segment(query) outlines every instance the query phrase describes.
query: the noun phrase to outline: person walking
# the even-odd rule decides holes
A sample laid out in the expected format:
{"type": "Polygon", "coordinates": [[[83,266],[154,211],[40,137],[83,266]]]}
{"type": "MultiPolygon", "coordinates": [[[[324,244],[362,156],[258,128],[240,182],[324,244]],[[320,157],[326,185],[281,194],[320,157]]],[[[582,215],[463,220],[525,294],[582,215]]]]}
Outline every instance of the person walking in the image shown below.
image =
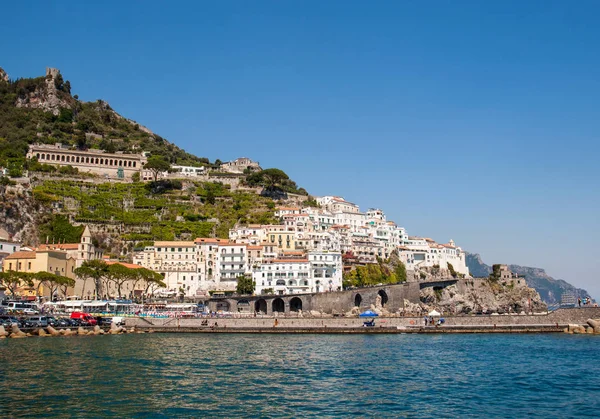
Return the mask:
{"type": "Polygon", "coordinates": [[[581,307],[581,303],[582,301],[580,296],[578,299],[578,303],[579,309],[581,307]]]}

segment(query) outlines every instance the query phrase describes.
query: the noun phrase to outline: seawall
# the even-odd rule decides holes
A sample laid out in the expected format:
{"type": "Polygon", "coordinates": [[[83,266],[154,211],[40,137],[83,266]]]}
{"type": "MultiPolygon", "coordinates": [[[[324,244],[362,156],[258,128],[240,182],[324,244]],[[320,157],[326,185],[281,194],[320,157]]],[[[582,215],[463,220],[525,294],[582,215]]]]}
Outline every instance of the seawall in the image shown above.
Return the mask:
{"type": "Polygon", "coordinates": [[[551,313],[538,315],[508,315],[444,316],[445,324],[439,327],[431,326],[425,327],[423,317],[379,317],[375,319],[376,327],[363,327],[364,319],[356,317],[275,317],[271,316],[231,318],[208,317],[204,318],[129,318],[125,319],[127,327],[134,326],[139,329],[169,332],[197,332],[266,333],[389,333],[417,332],[422,333],[452,333],[537,332],[560,332],[569,324],[584,324],[588,318],[600,318],[600,308],[591,307],[578,309],[559,309],[551,313]]]}

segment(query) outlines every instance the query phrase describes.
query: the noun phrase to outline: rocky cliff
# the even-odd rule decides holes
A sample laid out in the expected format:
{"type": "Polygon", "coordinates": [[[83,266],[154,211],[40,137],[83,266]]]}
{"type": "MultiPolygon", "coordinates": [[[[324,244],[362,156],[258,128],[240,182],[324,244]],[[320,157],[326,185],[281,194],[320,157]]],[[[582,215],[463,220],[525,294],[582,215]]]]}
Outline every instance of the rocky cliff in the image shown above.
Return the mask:
{"type": "MultiPolygon", "coordinates": [[[[544,269],[517,265],[508,265],[512,272],[524,277],[527,284],[538,292],[545,303],[552,306],[559,305],[564,294],[570,294],[577,298],[591,297],[586,290],[577,288],[565,281],[560,279],[555,279],[547,274],[544,269]]],[[[487,277],[492,271],[492,267],[484,263],[479,254],[467,253],[466,261],[470,271],[474,277],[487,277]]]]}
{"type": "Polygon", "coordinates": [[[501,313],[542,312],[547,310],[547,306],[542,300],[537,291],[526,284],[524,280],[493,281],[486,279],[465,279],[444,288],[429,287],[421,289],[421,302],[429,309],[442,310],[447,313],[465,314],[478,313],[501,313]]]}

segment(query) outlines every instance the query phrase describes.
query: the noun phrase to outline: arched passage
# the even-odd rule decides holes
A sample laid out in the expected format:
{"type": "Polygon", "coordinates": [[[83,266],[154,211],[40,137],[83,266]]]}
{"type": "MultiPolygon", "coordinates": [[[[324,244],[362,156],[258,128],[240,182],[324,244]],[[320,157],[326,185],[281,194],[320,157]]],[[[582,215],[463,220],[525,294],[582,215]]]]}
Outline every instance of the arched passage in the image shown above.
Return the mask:
{"type": "Polygon", "coordinates": [[[362,300],[362,298],[360,294],[356,294],[356,295],[354,299],[354,304],[356,307],[360,307],[362,300]]]}
{"type": "Polygon", "coordinates": [[[285,310],[285,306],[284,302],[281,298],[277,298],[273,300],[272,305],[272,311],[275,312],[283,313],[285,310]]]}
{"type": "Polygon", "coordinates": [[[218,301],[216,305],[216,310],[218,311],[222,311],[226,312],[230,311],[230,306],[229,302],[225,301],[218,301]]]}
{"type": "Polygon", "coordinates": [[[264,299],[260,299],[255,302],[255,312],[260,313],[266,314],[267,312],[267,304],[265,300],[264,299]]]}
{"type": "Polygon", "coordinates": [[[387,304],[388,300],[388,296],[386,292],[384,290],[380,290],[379,289],[378,294],[381,298],[381,302],[382,306],[386,306],[384,305],[387,304]]]}
{"type": "Polygon", "coordinates": [[[295,297],[290,300],[290,311],[295,312],[301,311],[302,309],[302,301],[299,297],[295,297]]]}
{"type": "Polygon", "coordinates": [[[237,311],[240,312],[249,312],[250,310],[250,304],[248,300],[244,299],[237,301],[237,311]]]}

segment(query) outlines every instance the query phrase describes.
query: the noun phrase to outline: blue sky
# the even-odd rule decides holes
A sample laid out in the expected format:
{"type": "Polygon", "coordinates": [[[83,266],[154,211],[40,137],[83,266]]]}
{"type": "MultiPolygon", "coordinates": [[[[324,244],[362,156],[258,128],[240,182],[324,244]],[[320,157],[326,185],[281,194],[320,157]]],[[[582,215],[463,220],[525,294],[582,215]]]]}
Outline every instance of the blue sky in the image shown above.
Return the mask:
{"type": "Polygon", "coordinates": [[[113,108],[196,155],[227,160],[245,155],[259,161],[263,167],[280,167],[313,195],[337,194],[364,207],[379,207],[411,234],[431,237],[443,243],[451,238],[468,251],[479,252],[487,263],[512,263],[545,268],[549,274],[585,288],[600,299],[599,157],[600,39],[600,2],[534,1],[481,1],[418,2],[292,1],[253,2],[233,1],[209,2],[108,1],[100,2],[34,1],[12,2],[2,6],[0,65],[14,78],[40,76],[47,66],[59,68],[82,100],[106,99],[113,108]]]}

